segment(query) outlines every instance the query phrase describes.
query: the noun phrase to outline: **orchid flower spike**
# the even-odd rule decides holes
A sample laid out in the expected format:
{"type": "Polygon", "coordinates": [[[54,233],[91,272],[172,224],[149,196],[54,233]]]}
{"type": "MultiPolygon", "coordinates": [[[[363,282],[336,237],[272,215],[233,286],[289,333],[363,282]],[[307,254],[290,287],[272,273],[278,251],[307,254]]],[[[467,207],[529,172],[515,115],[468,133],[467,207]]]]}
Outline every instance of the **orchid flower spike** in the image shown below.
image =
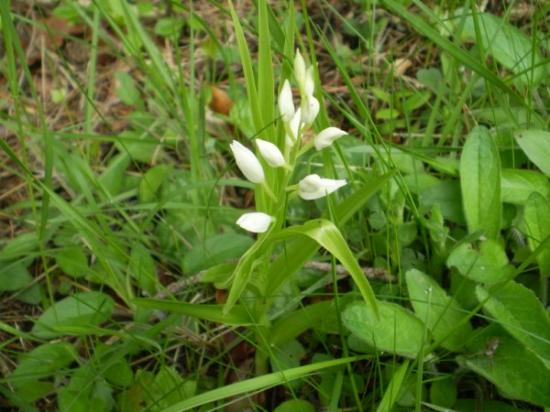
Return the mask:
{"type": "Polygon", "coordinates": [[[257,233],[262,233],[266,232],[271,224],[274,220],[273,216],[260,212],[252,212],[250,213],[246,213],[240,216],[236,222],[238,226],[250,232],[257,233]]]}
{"type": "Polygon", "coordinates": [[[255,139],[258,149],[260,153],[263,158],[270,166],[275,168],[282,167],[286,164],[286,162],[283,155],[279,149],[276,145],[270,142],[260,139],[255,139]]]}
{"type": "Polygon", "coordinates": [[[328,127],[323,130],[315,136],[314,141],[315,149],[320,150],[329,146],[337,139],[348,134],[348,133],[336,127],[328,127]]]}
{"type": "Polygon", "coordinates": [[[333,192],[347,184],[346,180],[342,179],[334,179],[322,178],[316,174],[305,176],[298,184],[299,190],[298,189],[299,196],[305,200],[312,200],[321,198],[333,192]]]}
{"type": "Polygon", "coordinates": [[[285,122],[290,122],[295,112],[293,100],[292,90],[290,84],[288,80],[284,80],[283,86],[279,95],[278,100],[279,111],[282,117],[285,122]]]}
{"type": "Polygon", "coordinates": [[[230,146],[236,161],[237,166],[248,180],[254,183],[260,184],[265,181],[265,175],[261,163],[252,151],[234,139],[230,146]]]}

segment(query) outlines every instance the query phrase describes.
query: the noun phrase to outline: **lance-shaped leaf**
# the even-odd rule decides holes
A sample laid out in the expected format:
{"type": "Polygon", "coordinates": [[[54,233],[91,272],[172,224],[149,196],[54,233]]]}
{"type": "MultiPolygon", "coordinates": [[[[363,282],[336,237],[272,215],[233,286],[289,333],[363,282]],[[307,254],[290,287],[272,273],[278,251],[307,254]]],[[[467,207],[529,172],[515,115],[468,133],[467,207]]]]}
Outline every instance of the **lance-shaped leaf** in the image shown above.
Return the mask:
{"type": "MultiPolygon", "coordinates": [[[[529,197],[526,203],[524,211],[524,216],[526,231],[530,248],[534,251],[550,236],[550,201],[539,193],[533,192],[529,197]]],[[[536,257],[542,276],[550,276],[550,244],[548,244],[542,246],[536,257]]]]}
{"type": "Polygon", "coordinates": [[[308,220],[304,225],[288,227],[277,235],[282,238],[294,235],[305,236],[313,240],[332,254],[347,270],[353,279],[365,301],[369,304],[378,317],[378,310],[377,301],[373,291],[366,277],[338,228],[330,221],[323,219],[308,220]]]}
{"type": "Polygon", "coordinates": [[[516,133],[515,137],[518,144],[528,157],[545,175],[550,176],[550,132],[539,130],[527,130],[516,133]]]}

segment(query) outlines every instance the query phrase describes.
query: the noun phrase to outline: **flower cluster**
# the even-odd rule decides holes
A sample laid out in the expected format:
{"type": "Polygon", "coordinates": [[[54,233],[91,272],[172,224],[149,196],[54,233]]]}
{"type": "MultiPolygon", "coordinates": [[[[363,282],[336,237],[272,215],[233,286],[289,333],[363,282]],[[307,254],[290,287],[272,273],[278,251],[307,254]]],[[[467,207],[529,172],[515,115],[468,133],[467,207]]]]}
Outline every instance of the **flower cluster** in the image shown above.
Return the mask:
{"type": "MultiPolygon", "coordinates": [[[[313,66],[307,66],[298,49],[294,61],[294,76],[300,92],[300,106],[295,110],[292,90],[289,80],[285,80],[278,98],[278,107],[285,131],[286,157],[275,144],[261,139],[254,139],[260,155],[268,166],[275,168],[284,167],[288,172],[292,172],[297,152],[292,149],[302,146],[302,133],[312,125],[320,110],[320,103],[314,95],[315,85],[313,66]]],[[[303,200],[312,200],[321,198],[335,191],[346,184],[346,180],[323,178],[316,174],[312,174],[303,178],[297,185],[297,193],[303,200]]],[[[263,167],[260,161],[249,148],[234,140],[230,146],[238,167],[246,178],[253,183],[265,185],[265,176],[263,167]]],[[[251,232],[258,233],[266,232],[274,220],[273,216],[260,212],[244,213],[236,222],[240,227],[251,232]]],[[[313,140],[313,145],[318,151],[328,147],[337,139],[348,133],[336,127],[328,127],[316,135],[313,140]]],[[[309,145],[304,145],[303,149],[307,149],[309,145]]]]}

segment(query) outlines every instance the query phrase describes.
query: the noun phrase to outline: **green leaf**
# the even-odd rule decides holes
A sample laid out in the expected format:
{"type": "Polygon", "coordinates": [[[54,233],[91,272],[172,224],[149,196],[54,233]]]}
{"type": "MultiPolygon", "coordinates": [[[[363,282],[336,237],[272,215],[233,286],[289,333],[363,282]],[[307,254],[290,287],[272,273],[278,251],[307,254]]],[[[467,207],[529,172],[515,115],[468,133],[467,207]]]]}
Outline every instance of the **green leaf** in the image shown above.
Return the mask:
{"type": "Polygon", "coordinates": [[[550,185],[547,178],[543,175],[535,171],[512,169],[503,169],[501,176],[501,196],[503,202],[521,205],[525,204],[531,193],[536,192],[546,197],[550,194],[550,185]]]}
{"type": "MultiPolygon", "coordinates": [[[[524,220],[530,248],[534,252],[550,235],[550,201],[539,193],[534,192],[530,195],[525,206],[524,213],[524,220]]],[[[541,274],[545,277],[550,275],[550,245],[546,244],[537,254],[536,259],[540,269],[541,274]]]]}
{"type": "Polygon", "coordinates": [[[5,245],[0,252],[0,262],[16,259],[22,257],[26,257],[27,255],[35,253],[39,247],[39,243],[38,238],[36,232],[29,232],[21,234],[14,238],[9,240],[5,245]]]}
{"type": "Polygon", "coordinates": [[[512,280],[503,285],[498,285],[491,288],[484,288],[479,286],[475,289],[479,301],[484,303],[484,309],[499,322],[501,326],[505,329],[528,349],[536,354],[550,365],[550,318],[542,305],[533,292],[524,286],[512,280]]]}
{"type": "Polygon", "coordinates": [[[297,337],[304,332],[318,325],[322,319],[326,317],[328,312],[335,310],[333,300],[328,300],[306,306],[283,316],[275,321],[271,328],[270,342],[274,347],[285,343],[297,337]]]}
{"type": "Polygon", "coordinates": [[[114,302],[110,296],[100,292],[82,292],[66,298],[57,302],[46,310],[38,319],[35,323],[32,329],[32,333],[39,338],[48,339],[66,334],[60,329],[63,327],[81,327],[81,334],[85,334],[86,328],[90,327],[90,333],[94,332],[93,327],[98,325],[110,318],[114,307],[114,302]]]}
{"type": "Polygon", "coordinates": [[[55,256],[56,262],[64,273],[69,276],[76,278],[80,278],[86,275],[89,270],[87,256],[82,246],[76,245],[68,246],[62,248],[55,256]]]}
{"type": "Polygon", "coordinates": [[[478,246],[476,249],[473,244],[467,243],[462,243],[452,251],[447,260],[447,267],[455,267],[463,276],[481,283],[490,284],[498,283],[513,278],[515,270],[514,267],[508,263],[508,258],[501,245],[497,242],[490,239],[478,241],[478,246]]]}
{"type": "Polygon", "coordinates": [[[364,299],[371,307],[376,315],[378,313],[377,300],[371,287],[367,279],[358,263],[339,230],[332,222],[322,219],[311,220],[300,226],[292,226],[287,228],[280,232],[279,236],[288,236],[289,234],[306,236],[314,240],[338,259],[350,274],[358,288],[364,299]]]}
{"type": "Polygon", "coordinates": [[[485,342],[480,346],[478,354],[472,357],[463,357],[459,358],[470,369],[484,377],[495,385],[506,398],[522,400],[544,407],[550,407],[550,371],[539,358],[515,340],[507,336],[490,337],[498,344],[491,357],[484,353],[489,338],[485,336],[485,342]]]}
{"type": "Polygon", "coordinates": [[[377,412],[388,412],[392,411],[394,405],[398,398],[401,393],[401,389],[408,371],[409,361],[406,359],[394,373],[381,401],[377,408],[377,412]]]}
{"type": "Polygon", "coordinates": [[[355,303],[348,305],[342,314],[342,321],[344,325],[355,336],[380,351],[399,354],[406,357],[415,358],[421,349],[426,338],[426,330],[423,322],[408,310],[396,304],[383,301],[379,301],[379,319],[371,308],[363,303],[355,303]]]}
{"type": "Polygon", "coordinates": [[[237,325],[241,326],[250,325],[254,323],[251,318],[249,312],[243,307],[237,305],[233,307],[228,313],[224,313],[224,305],[208,304],[192,304],[183,302],[166,300],[152,299],[136,299],[132,302],[139,307],[150,309],[154,309],[161,310],[173,313],[177,313],[201,319],[229,325],[237,325]]]}
{"type": "Polygon", "coordinates": [[[464,146],[460,162],[460,177],[464,211],[469,232],[474,233],[480,229],[487,238],[497,238],[500,230],[502,212],[501,208],[500,181],[500,161],[497,147],[486,128],[479,125],[471,131],[464,146]]]}
{"type": "Polygon", "coordinates": [[[321,370],[351,363],[366,358],[363,356],[358,357],[349,357],[333,360],[315,363],[265,375],[227,385],[205,392],[183,401],[174,404],[167,408],[163,409],[163,412],[182,412],[223,399],[234,396],[266,389],[281,384],[285,384],[294,380],[306,377],[321,370]]]}
{"type": "Polygon", "coordinates": [[[79,358],[74,347],[70,344],[66,342],[57,342],[55,343],[46,343],[39,346],[29,352],[24,353],[20,355],[17,367],[8,377],[9,382],[17,388],[30,385],[39,380],[47,378],[56,374],[79,358]]]}
{"type": "Polygon", "coordinates": [[[181,17],[165,17],[158,20],[155,25],[154,30],[155,34],[164,37],[177,36],[183,27],[185,20],[181,17]]]}
{"type": "Polygon", "coordinates": [[[135,278],[140,288],[152,294],[156,291],[158,282],[155,262],[146,247],[140,243],[136,243],[132,249],[129,262],[129,268],[131,276],[135,278]]]}
{"type": "Polygon", "coordinates": [[[535,43],[518,29],[499,17],[488,13],[476,13],[475,16],[469,13],[464,19],[457,18],[462,26],[461,37],[463,41],[478,43],[481,42],[485,51],[492,55],[495,60],[518,75],[518,79],[525,85],[533,83],[538,84],[546,75],[546,68],[543,64],[543,59],[540,51],[535,47],[535,43]],[[476,24],[480,26],[476,33],[476,24]]]}
{"type": "Polygon", "coordinates": [[[136,87],[133,79],[128,73],[120,71],[115,72],[115,77],[117,86],[116,90],[118,96],[123,103],[130,106],[136,105],[140,99],[140,92],[136,87]]]}
{"type": "Polygon", "coordinates": [[[550,132],[539,130],[527,130],[516,133],[515,135],[517,143],[530,160],[547,176],[550,176],[550,132]]]}
{"type": "Polygon", "coordinates": [[[107,167],[98,179],[99,182],[112,197],[120,193],[127,168],[129,167],[131,161],[130,156],[126,153],[119,153],[110,160],[107,167]]]}
{"type": "Polygon", "coordinates": [[[430,399],[431,403],[447,409],[452,409],[455,404],[457,400],[457,386],[452,375],[451,375],[433,381],[430,387],[430,399]]]}
{"type": "Polygon", "coordinates": [[[148,386],[148,390],[146,391],[148,403],[151,405],[151,409],[157,411],[167,407],[179,401],[185,400],[195,395],[197,388],[197,383],[192,380],[184,380],[174,368],[166,366],[162,366],[160,370],[155,376],[153,380],[148,386]]]}
{"type": "Polygon", "coordinates": [[[31,283],[33,279],[27,269],[25,264],[24,264],[19,261],[11,263],[4,263],[0,262],[1,267],[0,270],[0,291],[13,291],[21,289],[25,287],[31,283]]]}
{"type": "Polygon", "coordinates": [[[315,412],[314,406],[309,402],[304,400],[298,399],[293,399],[284,402],[279,405],[275,408],[274,412],[315,412]]]}
{"type": "Polygon", "coordinates": [[[472,332],[472,328],[469,322],[464,323],[458,326],[459,322],[465,318],[467,314],[454,299],[447,295],[444,289],[433,279],[427,275],[413,268],[406,273],[406,280],[410,299],[415,312],[418,318],[422,320],[430,330],[437,341],[443,339],[440,346],[452,351],[457,351],[461,348],[472,332]]]}
{"type": "Polygon", "coordinates": [[[243,255],[248,248],[252,245],[253,241],[250,236],[232,233],[226,233],[209,237],[204,241],[196,244],[193,249],[184,256],[182,263],[182,267],[185,274],[193,274],[207,268],[227,261],[231,259],[236,259],[243,255]]]}
{"type": "Polygon", "coordinates": [[[171,170],[171,165],[158,165],[148,170],[143,176],[139,186],[139,197],[141,202],[151,202],[155,200],[157,191],[167,178],[171,170]]]}

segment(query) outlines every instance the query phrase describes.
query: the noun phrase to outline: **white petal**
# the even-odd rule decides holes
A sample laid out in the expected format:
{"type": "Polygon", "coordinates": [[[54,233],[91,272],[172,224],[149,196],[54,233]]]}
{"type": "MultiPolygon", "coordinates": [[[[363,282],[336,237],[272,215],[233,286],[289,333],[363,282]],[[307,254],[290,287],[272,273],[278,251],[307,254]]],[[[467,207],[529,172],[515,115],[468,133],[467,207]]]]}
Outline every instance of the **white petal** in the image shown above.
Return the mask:
{"type": "Polygon", "coordinates": [[[313,123],[319,112],[320,108],[320,103],[313,95],[309,95],[302,103],[302,122],[307,125],[309,125],[313,123]]]}
{"type": "Polygon", "coordinates": [[[288,133],[286,141],[292,147],[298,138],[302,124],[301,108],[298,108],[289,124],[289,128],[290,136],[288,133]]]}
{"type": "Polygon", "coordinates": [[[306,76],[306,65],[304,60],[299,50],[300,49],[296,49],[296,52],[294,60],[294,73],[297,83],[299,84],[301,88],[304,87],[306,76]]]}
{"type": "Polygon", "coordinates": [[[299,183],[299,196],[306,200],[312,200],[321,198],[335,191],[346,184],[346,180],[340,179],[334,179],[322,178],[315,174],[305,176],[299,183]]]}
{"type": "Polygon", "coordinates": [[[258,148],[261,155],[269,165],[276,168],[284,166],[286,162],[283,155],[279,149],[276,145],[270,142],[260,139],[255,139],[258,148]]]}
{"type": "Polygon", "coordinates": [[[348,134],[348,133],[336,127],[328,127],[320,132],[314,139],[314,143],[316,150],[320,150],[331,145],[333,141],[339,138],[348,134]]]}
{"type": "Polygon", "coordinates": [[[267,231],[274,218],[267,214],[260,212],[252,212],[250,213],[246,213],[240,216],[236,223],[242,228],[250,232],[257,233],[263,233],[267,231]]]}
{"type": "Polygon", "coordinates": [[[307,96],[309,96],[313,95],[314,91],[315,83],[314,79],[313,66],[310,66],[306,71],[305,81],[304,86],[304,91],[307,96]]]}
{"type": "Polygon", "coordinates": [[[281,91],[278,98],[278,104],[280,113],[282,116],[284,121],[289,122],[292,118],[294,114],[295,110],[293,100],[292,92],[289,81],[285,80],[281,91]]]}
{"type": "Polygon", "coordinates": [[[246,147],[234,139],[230,146],[236,161],[237,166],[248,180],[254,183],[263,183],[265,179],[264,172],[260,162],[251,150],[246,147]]]}

